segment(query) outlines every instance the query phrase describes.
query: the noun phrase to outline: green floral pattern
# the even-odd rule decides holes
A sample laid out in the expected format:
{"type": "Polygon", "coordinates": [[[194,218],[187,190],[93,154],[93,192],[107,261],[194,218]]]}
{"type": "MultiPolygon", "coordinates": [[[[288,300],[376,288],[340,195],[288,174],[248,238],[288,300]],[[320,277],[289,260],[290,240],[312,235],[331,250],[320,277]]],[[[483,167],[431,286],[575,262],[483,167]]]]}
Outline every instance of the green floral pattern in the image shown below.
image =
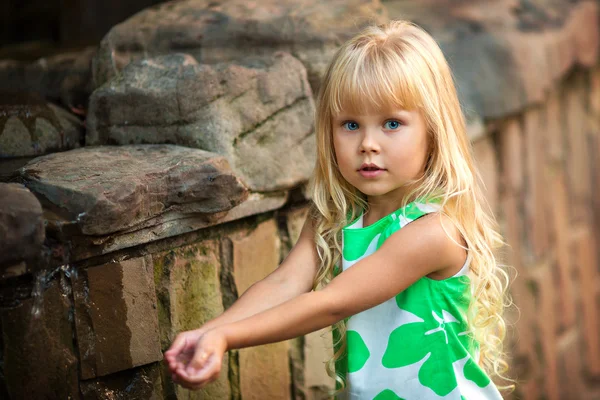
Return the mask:
{"type": "MultiPolygon", "coordinates": [[[[344,394],[346,398],[361,400],[373,399],[377,400],[456,399],[500,400],[501,396],[489,378],[474,361],[477,353],[477,345],[469,334],[465,316],[470,300],[470,280],[464,273],[454,277],[439,281],[424,277],[395,297],[375,307],[350,317],[347,321],[347,355],[336,363],[337,372],[347,377],[348,387],[344,394]]],[[[377,250],[387,238],[407,224],[424,215],[438,210],[438,204],[413,202],[367,227],[362,228],[362,216],[343,230],[343,271],[377,250]]],[[[334,341],[339,336],[334,331],[334,341]]]]}

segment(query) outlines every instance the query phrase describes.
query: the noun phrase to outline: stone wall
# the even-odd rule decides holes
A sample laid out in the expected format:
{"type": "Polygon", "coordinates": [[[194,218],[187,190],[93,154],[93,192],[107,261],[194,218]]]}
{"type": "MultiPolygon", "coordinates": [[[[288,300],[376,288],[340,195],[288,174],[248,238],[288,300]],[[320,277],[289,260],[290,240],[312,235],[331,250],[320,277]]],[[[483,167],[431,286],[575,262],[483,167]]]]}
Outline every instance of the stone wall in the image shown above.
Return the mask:
{"type": "Polygon", "coordinates": [[[450,61],[468,121],[468,132],[488,196],[508,245],[499,258],[511,266],[513,306],[508,313],[509,332],[506,343],[517,388],[507,399],[600,399],[599,271],[600,189],[600,67],[598,63],[598,4],[594,1],[447,2],[443,1],[304,1],[300,10],[293,1],[219,1],[185,0],[147,10],[114,27],[95,51],[44,59],[28,66],[0,59],[0,89],[37,90],[37,95],[5,97],[0,102],[0,181],[0,206],[0,398],[168,399],[324,399],[333,382],[325,375],[323,362],[331,356],[331,338],[326,330],[285,342],[229,352],[220,379],[197,393],[173,385],[161,359],[177,332],[196,327],[227,309],[246,289],[276,268],[296,241],[309,204],[304,189],[314,160],[313,96],[331,53],[363,24],[401,17],[415,20],[435,36],[450,61]],[[73,105],[74,99],[90,97],[84,110],[73,105]],[[86,114],[85,126],[73,112],[86,114]]]}

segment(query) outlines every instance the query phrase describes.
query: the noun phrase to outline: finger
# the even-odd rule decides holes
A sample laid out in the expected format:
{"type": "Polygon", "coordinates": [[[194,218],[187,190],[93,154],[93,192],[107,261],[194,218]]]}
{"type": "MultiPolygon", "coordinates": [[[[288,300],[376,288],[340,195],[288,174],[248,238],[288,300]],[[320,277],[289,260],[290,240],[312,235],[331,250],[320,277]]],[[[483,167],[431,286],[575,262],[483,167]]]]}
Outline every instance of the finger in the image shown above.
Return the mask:
{"type": "Polygon", "coordinates": [[[183,334],[178,334],[170,347],[164,354],[168,361],[169,360],[174,360],[175,358],[187,344],[187,336],[183,334]]]}
{"type": "Polygon", "coordinates": [[[206,361],[210,358],[211,354],[206,350],[203,347],[197,348],[192,358],[188,364],[186,370],[187,373],[192,376],[197,374],[201,370],[202,370],[205,365],[206,361]]]}

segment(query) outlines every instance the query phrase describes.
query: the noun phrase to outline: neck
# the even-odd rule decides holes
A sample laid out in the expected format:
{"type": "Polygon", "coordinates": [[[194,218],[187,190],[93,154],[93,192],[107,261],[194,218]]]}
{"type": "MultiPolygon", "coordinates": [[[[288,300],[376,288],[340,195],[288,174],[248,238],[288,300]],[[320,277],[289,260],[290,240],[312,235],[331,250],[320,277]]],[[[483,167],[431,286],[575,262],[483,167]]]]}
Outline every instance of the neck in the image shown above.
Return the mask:
{"type": "MultiPolygon", "coordinates": [[[[365,227],[374,223],[402,207],[406,196],[411,191],[404,187],[401,192],[394,191],[383,196],[367,196],[368,210],[365,214],[363,220],[363,226],[365,227]]],[[[413,200],[414,199],[408,199],[407,203],[413,200]]]]}

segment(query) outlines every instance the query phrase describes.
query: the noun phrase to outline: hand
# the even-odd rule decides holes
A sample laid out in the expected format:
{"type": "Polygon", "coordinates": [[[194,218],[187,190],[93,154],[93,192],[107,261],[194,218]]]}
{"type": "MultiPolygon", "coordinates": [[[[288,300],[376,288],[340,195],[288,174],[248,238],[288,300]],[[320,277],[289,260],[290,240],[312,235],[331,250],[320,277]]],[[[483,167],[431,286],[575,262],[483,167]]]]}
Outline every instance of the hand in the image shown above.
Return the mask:
{"type": "Polygon", "coordinates": [[[182,359],[188,359],[187,365],[183,362],[177,363],[175,371],[175,381],[181,385],[189,389],[194,390],[200,389],[207,384],[218,379],[222,366],[223,357],[227,347],[226,337],[217,328],[206,332],[200,336],[195,347],[191,359],[187,357],[192,353],[189,350],[182,359]]]}
{"type": "Polygon", "coordinates": [[[167,363],[173,379],[175,382],[177,378],[175,372],[179,366],[187,367],[193,356],[195,351],[196,345],[199,339],[206,331],[204,328],[179,333],[168,350],[164,354],[165,360],[167,363]]]}

